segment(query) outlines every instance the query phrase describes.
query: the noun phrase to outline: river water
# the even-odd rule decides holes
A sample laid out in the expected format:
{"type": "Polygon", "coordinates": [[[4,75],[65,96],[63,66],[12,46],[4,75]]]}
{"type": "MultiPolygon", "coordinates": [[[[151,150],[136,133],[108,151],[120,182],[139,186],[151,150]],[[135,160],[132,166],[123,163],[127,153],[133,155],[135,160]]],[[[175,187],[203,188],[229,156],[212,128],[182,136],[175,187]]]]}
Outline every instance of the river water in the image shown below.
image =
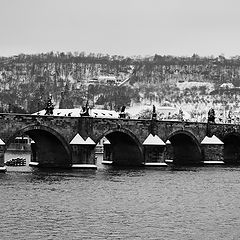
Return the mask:
{"type": "Polygon", "coordinates": [[[210,167],[167,169],[138,168],[126,169],[100,165],[98,170],[74,170],[58,171],[33,169],[29,167],[8,167],[8,171],[0,175],[0,203],[1,209],[0,232],[0,239],[84,239],[110,239],[172,239],[240,239],[240,167],[210,167]]]}

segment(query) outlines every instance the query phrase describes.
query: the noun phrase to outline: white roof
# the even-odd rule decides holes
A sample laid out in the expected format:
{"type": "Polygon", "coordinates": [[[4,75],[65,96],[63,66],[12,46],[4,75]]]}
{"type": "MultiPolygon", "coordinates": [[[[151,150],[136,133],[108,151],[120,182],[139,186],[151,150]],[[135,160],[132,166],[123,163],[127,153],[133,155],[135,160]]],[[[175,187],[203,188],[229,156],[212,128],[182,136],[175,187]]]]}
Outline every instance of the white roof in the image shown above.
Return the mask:
{"type": "Polygon", "coordinates": [[[105,138],[103,142],[104,145],[111,144],[109,140],[105,138]]]}
{"type": "Polygon", "coordinates": [[[222,144],[220,145],[224,144],[221,140],[214,135],[211,137],[207,137],[207,136],[202,140],[201,144],[222,144]]]}
{"type": "Polygon", "coordinates": [[[0,145],[5,145],[5,144],[1,138],[0,141],[0,145]]]}
{"type": "Polygon", "coordinates": [[[143,143],[143,145],[162,145],[162,146],[166,144],[156,135],[154,136],[151,134],[149,134],[149,135],[145,140],[143,143]]]}
{"type": "Polygon", "coordinates": [[[76,134],[76,136],[71,140],[70,144],[73,145],[81,145],[85,144],[85,140],[78,134],[76,134]]]}
{"type": "Polygon", "coordinates": [[[170,140],[168,140],[167,139],[166,144],[171,144],[170,140]]]}
{"type": "Polygon", "coordinates": [[[86,145],[96,145],[96,143],[89,137],[88,137],[85,142],[86,145]]]}
{"type": "Polygon", "coordinates": [[[73,145],[96,145],[96,143],[89,137],[85,140],[79,135],[81,134],[76,134],[76,136],[71,140],[70,144],[73,145]]]}

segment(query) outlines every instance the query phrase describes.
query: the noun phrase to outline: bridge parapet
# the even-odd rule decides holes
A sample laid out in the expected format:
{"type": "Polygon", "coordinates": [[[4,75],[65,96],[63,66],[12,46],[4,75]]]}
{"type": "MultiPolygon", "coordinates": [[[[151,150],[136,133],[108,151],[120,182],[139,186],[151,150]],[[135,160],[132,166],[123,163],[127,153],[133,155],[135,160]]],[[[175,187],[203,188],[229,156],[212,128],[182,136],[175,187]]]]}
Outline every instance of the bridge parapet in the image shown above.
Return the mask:
{"type": "Polygon", "coordinates": [[[126,130],[130,132],[138,138],[139,142],[143,143],[143,142],[149,134],[151,125],[151,121],[147,120],[129,119],[115,119],[93,118],[92,121],[92,134],[93,134],[92,138],[96,141],[98,141],[109,132],[113,130],[115,131],[120,130],[126,130]]]}
{"type": "Polygon", "coordinates": [[[205,123],[188,122],[180,121],[157,121],[158,126],[158,130],[157,134],[165,141],[167,141],[170,136],[179,131],[185,131],[191,133],[200,143],[205,136],[206,136],[207,128],[207,124],[205,123]]]}
{"type": "Polygon", "coordinates": [[[233,133],[240,134],[240,125],[236,124],[210,124],[211,135],[212,134],[214,134],[215,135],[222,140],[224,140],[225,137],[229,134],[233,133]]]}

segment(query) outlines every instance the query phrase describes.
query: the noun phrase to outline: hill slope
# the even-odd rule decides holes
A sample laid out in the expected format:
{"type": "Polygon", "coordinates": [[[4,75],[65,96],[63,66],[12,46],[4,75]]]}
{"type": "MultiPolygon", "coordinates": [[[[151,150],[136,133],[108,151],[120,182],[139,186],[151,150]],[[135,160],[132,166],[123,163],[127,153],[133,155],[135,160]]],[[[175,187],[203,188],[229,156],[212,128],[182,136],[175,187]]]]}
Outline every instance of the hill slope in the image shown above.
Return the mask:
{"type": "Polygon", "coordinates": [[[209,108],[213,107],[219,111],[238,111],[238,88],[218,91],[223,83],[232,83],[235,88],[240,86],[240,57],[227,59],[222,56],[217,58],[193,56],[189,57],[177,57],[156,55],[152,57],[128,57],[93,54],[86,55],[82,53],[78,54],[51,53],[32,55],[22,55],[6,58],[0,58],[0,111],[35,112],[44,108],[48,94],[52,94],[56,106],[64,108],[80,107],[88,101],[90,106],[100,105],[106,109],[113,109],[117,110],[123,105],[130,107],[142,105],[176,106],[188,111],[196,118],[198,114],[205,115],[209,108]]]}

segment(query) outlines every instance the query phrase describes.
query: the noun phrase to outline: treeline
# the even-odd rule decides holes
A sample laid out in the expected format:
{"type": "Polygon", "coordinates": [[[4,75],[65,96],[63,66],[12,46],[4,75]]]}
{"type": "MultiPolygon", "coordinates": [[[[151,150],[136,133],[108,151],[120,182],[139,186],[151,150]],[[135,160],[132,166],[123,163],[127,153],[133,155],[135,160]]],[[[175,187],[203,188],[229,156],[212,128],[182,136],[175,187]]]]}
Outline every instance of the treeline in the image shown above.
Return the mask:
{"type": "Polygon", "coordinates": [[[96,63],[104,64],[117,63],[121,62],[121,64],[132,64],[140,57],[135,57],[131,58],[118,55],[99,54],[91,53],[87,54],[84,52],[73,52],[75,53],[70,52],[66,53],[62,52],[48,52],[50,53],[32,54],[21,54],[10,57],[0,57],[0,64],[19,63],[33,63],[37,64],[44,63],[90,63],[98,64],[96,63]]]}
{"type": "Polygon", "coordinates": [[[127,57],[119,55],[113,55],[97,53],[90,53],[88,54],[84,52],[66,52],[47,52],[49,53],[31,54],[21,54],[9,57],[0,57],[0,64],[9,63],[9,62],[16,63],[48,63],[52,62],[71,63],[95,63],[108,64],[112,62],[119,62],[122,64],[138,64],[142,63],[147,64],[175,65],[204,65],[213,64],[233,66],[238,66],[240,63],[240,56],[237,55],[229,58],[224,57],[224,55],[220,55],[217,57],[212,56],[204,57],[194,54],[190,57],[184,56],[160,55],[156,54],[153,56],[135,56],[127,57]]]}

